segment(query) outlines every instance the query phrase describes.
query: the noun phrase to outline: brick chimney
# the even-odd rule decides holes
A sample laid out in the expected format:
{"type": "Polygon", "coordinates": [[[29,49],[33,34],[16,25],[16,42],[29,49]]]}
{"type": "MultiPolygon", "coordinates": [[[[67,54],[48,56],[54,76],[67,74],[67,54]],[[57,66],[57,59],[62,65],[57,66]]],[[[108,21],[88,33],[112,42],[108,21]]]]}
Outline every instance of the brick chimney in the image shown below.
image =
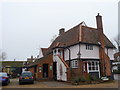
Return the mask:
{"type": "Polygon", "coordinates": [[[100,73],[101,71],[101,76],[105,76],[105,55],[104,54],[105,50],[104,43],[103,30],[102,20],[102,16],[99,15],[99,12],[98,15],[96,17],[96,22],[97,26],[98,34],[99,41],[101,45],[99,50],[100,64],[100,71],[101,69],[100,73]]]}
{"type": "Polygon", "coordinates": [[[102,20],[102,16],[100,16],[99,12],[97,16],[96,16],[97,28],[98,29],[100,29],[103,33],[103,29],[102,20]]]}
{"type": "Polygon", "coordinates": [[[99,49],[100,65],[100,68],[101,76],[110,76],[111,74],[111,72],[110,67],[111,69],[110,64],[110,60],[109,56],[105,53],[105,49],[104,38],[103,27],[102,20],[102,16],[99,15],[99,12],[97,16],[96,15],[96,20],[98,33],[99,41],[101,44],[100,48],[99,49]]]}
{"type": "Polygon", "coordinates": [[[33,56],[31,56],[31,60],[33,60],[33,56]]]}
{"type": "Polygon", "coordinates": [[[62,28],[60,29],[59,30],[59,35],[61,35],[66,31],[64,30],[66,29],[62,28]]]}
{"type": "Polygon", "coordinates": [[[99,41],[101,45],[102,48],[105,48],[104,39],[103,27],[102,22],[102,16],[99,15],[99,12],[98,15],[96,17],[97,28],[99,37],[99,41]]]}

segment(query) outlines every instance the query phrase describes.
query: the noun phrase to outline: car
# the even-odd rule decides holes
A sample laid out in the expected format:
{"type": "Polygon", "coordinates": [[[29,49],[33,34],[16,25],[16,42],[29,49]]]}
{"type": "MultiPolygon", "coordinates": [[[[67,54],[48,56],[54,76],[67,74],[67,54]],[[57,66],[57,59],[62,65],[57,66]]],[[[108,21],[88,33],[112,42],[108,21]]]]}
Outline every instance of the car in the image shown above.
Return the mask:
{"type": "Polygon", "coordinates": [[[30,83],[34,84],[34,79],[33,74],[29,71],[26,71],[22,72],[22,73],[19,78],[19,83],[20,85],[24,83],[30,83]]]}
{"type": "Polygon", "coordinates": [[[10,79],[7,73],[5,72],[0,72],[0,80],[1,82],[0,83],[3,85],[8,85],[10,83],[10,79]]]}

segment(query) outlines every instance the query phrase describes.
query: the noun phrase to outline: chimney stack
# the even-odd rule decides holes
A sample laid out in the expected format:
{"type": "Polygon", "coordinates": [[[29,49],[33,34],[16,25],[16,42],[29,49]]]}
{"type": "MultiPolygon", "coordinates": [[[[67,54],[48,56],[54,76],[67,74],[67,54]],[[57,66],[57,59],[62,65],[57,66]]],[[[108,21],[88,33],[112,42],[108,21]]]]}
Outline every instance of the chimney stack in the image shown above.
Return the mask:
{"type": "Polygon", "coordinates": [[[103,29],[102,20],[102,16],[99,15],[99,12],[97,16],[96,16],[97,28],[99,30],[103,33],[103,29]]]}
{"type": "Polygon", "coordinates": [[[97,28],[99,37],[99,42],[101,43],[101,47],[104,48],[105,44],[104,46],[104,38],[103,29],[102,20],[102,16],[99,15],[99,12],[98,15],[96,17],[97,28]]]}
{"type": "Polygon", "coordinates": [[[96,22],[97,26],[98,34],[99,41],[101,45],[99,49],[99,53],[100,61],[101,65],[100,63],[100,70],[101,76],[105,76],[106,75],[105,66],[105,47],[104,42],[103,29],[102,20],[102,16],[99,15],[99,12],[98,15],[96,17],[96,22]]]}
{"type": "Polygon", "coordinates": [[[33,60],[33,56],[31,56],[31,60],[33,60]]]}
{"type": "Polygon", "coordinates": [[[59,30],[59,35],[63,34],[65,31],[65,30],[66,29],[62,28],[60,29],[59,30]]]}

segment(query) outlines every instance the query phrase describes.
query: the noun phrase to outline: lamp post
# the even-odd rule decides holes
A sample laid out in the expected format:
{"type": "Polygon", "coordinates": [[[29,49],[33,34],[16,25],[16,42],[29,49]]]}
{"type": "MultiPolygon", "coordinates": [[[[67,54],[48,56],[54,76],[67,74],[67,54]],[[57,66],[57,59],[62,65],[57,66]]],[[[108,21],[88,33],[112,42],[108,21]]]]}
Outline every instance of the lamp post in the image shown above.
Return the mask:
{"type": "Polygon", "coordinates": [[[81,55],[80,50],[77,55],[78,55],[78,77],[79,75],[82,76],[82,69],[83,71],[82,64],[81,55]]]}

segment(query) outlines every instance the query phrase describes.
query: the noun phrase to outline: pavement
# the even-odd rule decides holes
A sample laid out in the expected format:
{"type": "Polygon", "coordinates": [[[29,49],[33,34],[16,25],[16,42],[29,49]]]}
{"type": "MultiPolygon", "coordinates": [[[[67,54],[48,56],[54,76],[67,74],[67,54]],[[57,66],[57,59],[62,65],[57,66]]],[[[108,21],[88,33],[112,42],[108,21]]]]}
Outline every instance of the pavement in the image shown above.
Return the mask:
{"type": "Polygon", "coordinates": [[[70,83],[63,82],[53,81],[35,81],[34,84],[27,84],[19,85],[19,83],[18,79],[11,79],[11,80],[10,84],[6,86],[2,86],[2,88],[118,88],[118,81],[109,82],[97,84],[93,84],[83,85],[73,85],[70,83]]]}

